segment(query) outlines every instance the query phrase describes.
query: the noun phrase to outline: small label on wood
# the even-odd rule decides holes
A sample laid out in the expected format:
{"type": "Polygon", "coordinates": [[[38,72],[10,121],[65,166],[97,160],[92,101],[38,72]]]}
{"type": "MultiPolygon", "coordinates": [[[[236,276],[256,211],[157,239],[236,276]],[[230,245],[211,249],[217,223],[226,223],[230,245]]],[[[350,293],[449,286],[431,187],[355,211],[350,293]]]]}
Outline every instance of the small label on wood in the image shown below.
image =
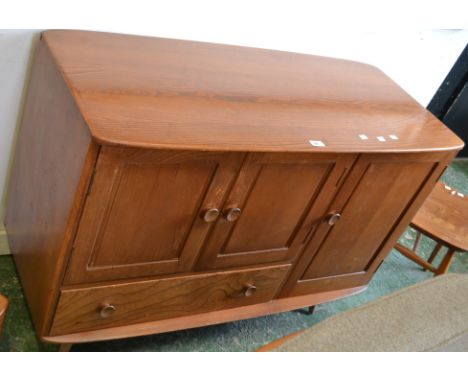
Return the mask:
{"type": "Polygon", "coordinates": [[[317,147],[324,147],[326,146],[323,141],[311,140],[309,140],[309,142],[312,146],[317,147]]]}

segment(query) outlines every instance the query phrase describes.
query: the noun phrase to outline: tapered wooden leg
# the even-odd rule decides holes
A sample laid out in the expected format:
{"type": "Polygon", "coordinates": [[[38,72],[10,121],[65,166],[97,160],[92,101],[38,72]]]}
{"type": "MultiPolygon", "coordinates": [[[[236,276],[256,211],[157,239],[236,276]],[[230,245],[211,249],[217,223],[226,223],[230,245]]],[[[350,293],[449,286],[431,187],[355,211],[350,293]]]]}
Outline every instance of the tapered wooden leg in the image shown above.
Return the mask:
{"type": "Polygon", "coordinates": [[[437,243],[432,252],[430,256],[427,261],[429,262],[427,263],[432,263],[436,257],[442,247],[442,245],[441,243],[437,243]]]}
{"type": "Polygon", "coordinates": [[[301,314],[310,315],[312,315],[314,312],[316,306],[311,306],[298,310],[301,314]]]}
{"type": "Polygon", "coordinates": [[[416,231],[416,236],[413,247],[413,252],[417,252],[417,248],[418,249],[421,237],[421,233],[418,231],[416,231]]]}
{"type": "Polygon", "coordinates": [[[403,255],[420,265],[422,267],[434,273],[438,272],[436,268],[425,260],[417,255],[414,251],[405,247],[399,243],[397,243],[394,248],[398,251],[403,255]]]}
{"type": "Polygon", "coordinates": [[[69,343],[65,343],[67,344],[60,344],[59,351],[60,352],[68,352],[70,351],[73,344],[69,343]]]}
{"type": "Polygon", "coordinates": [[[453,256],[455,253],[455,249],[449,248],[448,252],[447,252],[438,268],[437,267],[436,275],[441,275],[447,273],[448,270],[450,266],[453,256]]]}

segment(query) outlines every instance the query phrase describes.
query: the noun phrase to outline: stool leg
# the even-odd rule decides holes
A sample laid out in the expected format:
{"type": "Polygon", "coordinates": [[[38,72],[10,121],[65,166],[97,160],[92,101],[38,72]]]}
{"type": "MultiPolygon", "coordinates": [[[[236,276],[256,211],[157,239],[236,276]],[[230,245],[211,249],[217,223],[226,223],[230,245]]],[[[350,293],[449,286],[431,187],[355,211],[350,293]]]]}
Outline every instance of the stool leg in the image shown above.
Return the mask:
{"type": "Polygon", "coordinates": [[[453,256],[455,252],[455,249],[451,248],[449,248],[448,252],[447,252],[438,268],[437,267],[436,275],[441,275],[447,273],[448,270],[452,260],[453,256]]]}
{"type": "Polygon", "coordinates": [[[421,233],[418,231],[416,231],[416,236],[413,247],[413,252],[417,252],[417,248],[418,249],[421,237],[421,233]]]}
{"type": "Polygon", "coordinates": [[[442,245],[441,243],[437,243],[432,252],[430,256],[427,261],[430,263],[432,263],[436,257],[442,247],[442,245]]]}
{"type": "Polygon", "coordinates": [[[435,273],[437,270],[433,265],[429,263],[424,259],[419,256],[413,251],[410,249],[405,247],[399,243],[396,243],[394,248],[402,254],[408,258],[422,267],[435,273]]]}

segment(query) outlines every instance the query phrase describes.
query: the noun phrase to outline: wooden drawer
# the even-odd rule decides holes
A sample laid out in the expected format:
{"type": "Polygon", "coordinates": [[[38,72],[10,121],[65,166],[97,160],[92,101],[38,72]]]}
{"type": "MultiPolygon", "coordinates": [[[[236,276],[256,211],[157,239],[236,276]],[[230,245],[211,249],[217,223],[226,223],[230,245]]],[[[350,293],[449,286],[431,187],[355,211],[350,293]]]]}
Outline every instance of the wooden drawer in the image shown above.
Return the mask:
{"type": "Polygon", "coordinates": [[[63,289],[59,301],[50,335],[68,334],[84,331],[137,323],[153,321],[236,307],[269,301],[274,297],[287,273],[289,265],[282,265],[250,269],[206,274],[199,274],[114,285],[98,286],[76,289],[63,289]]]}

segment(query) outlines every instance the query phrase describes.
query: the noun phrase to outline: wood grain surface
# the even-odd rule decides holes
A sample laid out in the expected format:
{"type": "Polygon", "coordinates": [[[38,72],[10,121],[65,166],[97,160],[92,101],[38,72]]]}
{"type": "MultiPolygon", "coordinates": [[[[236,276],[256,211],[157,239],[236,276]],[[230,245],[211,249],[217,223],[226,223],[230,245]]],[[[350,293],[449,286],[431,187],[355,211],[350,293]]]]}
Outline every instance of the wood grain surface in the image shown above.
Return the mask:
{"type": "Polygon", "coordinates": [[[82,216],[65,280],[65,284],[73,284],[188,272],[192,269],[202,245],[213,223],[206,223],[202,217],[204,211],[211,208],[222,208],[225,194],[233,181],[242,163],[243,155],[238,153],[197,152],[153,150],[139,150],[126,148],[104,147],[101,151],[96,167],[93,186],[89,193],[82,216]]]}
{"type": "Polygon", "coordinates": [[[325,210],[352,166],[356,156],[351,154],[304,154],[256,153],[248,156],[233,187],[224,204],[223,211],[228,211],[232,208],[240,208],[241,212],[240,216],[234,223],[222,218],[218,219],[197,263],[197,269],[217,269],[282,261],[292,261],[297,255],[318,222],[322,220],[325,210]]]}
{"type": "Polygon", "coordinates": [[[54,30],[44,32],[43,37],[79,106],[94,138],[102,143],[143,147],[233,151],[328,152],[394,152],[460,149],[464,143],[376,67],[355,62],[300,54],[206,43],[95,32],[54,30]],[[311,146],[310,140],[323,142],[324,146],[311,146]],[[361,140],[360,134],[366,135],[369,139],[361,140]]]}
{"type": "Polygon", "coordinates": [[[258,268],[238,271],[228,271],[209,274],[201,274],[113,285],[99,286],[77,289],[66,289],[62,291],[51,333],[55,335],[136,323],[199,314],[205,312],[225,309],[264,302],[271,300],[282,283],[288,269],[289,265],[258,268]],[[116,311],[108,317],[103,318],[99,311],[106,305],[112,305],[116,311]],[[257,288],[251,294],[246,293],[249,287],[257,288]]]}
{"type": "Polygon", "coordinates": [[[11,182],[9,186],[5,224],[11,248],[34,323],[39,336],[47,333],[49,322],[53,313],[69,251],[89,178],[99,149],[92,143],[90,134],[68,89],[45,44],[40,40],[32,70],[30,84],[16,148],[11,182]]]}
{"type": "Polygon", "coordinates": [[[192,315],[160,320],[101,329],[91,330],[62,335],[46,336],[42,338],[44,341],[54,343],[78,343],[126,338],[167,332],[184,329],[199,327],[233,321],[252,318],[270,314],[283,312],[319,304],[355,294],[359,293],[365,290],[366,286],[358,287],[311,294],[309,295],[278,299],[262,303],[203,313],[192,315]]]}
{"type": "Polygon", "coordinates": [[[449,246],[461,251],[468,251],[468,196],[455,189],[448,187],[441,182],[439,182],[421,208],[413,219],[411,223],[415,228],[427,235],[445,243],[449,246]]]}
{"type": "Polygon", "coordinates": [[[268,314],[320,303],[363,289],[464,143],[381,72],[372,66],[347,61],[282,52],[203,43],[80,31],[46,31],[39,42],[17,148],[7,210],[6,227],[22,283],[39,337],[49,341],[64,342],[117,338],[182,329],[268,314]]]}
{"type": "Polygon", "coordinates": [[[292,296],[366,284],[408,226],[412,218],[429,194],[455,153],[423,153],[402,155],[393,154],[389,155],[374,154],[362,155],[355,165],[343,187],[329,207],[330,213],[340,212],[343,217],[331,227],[324,218],[318,228],[296,263],[281,293],[281,297],[292,296]]]}

